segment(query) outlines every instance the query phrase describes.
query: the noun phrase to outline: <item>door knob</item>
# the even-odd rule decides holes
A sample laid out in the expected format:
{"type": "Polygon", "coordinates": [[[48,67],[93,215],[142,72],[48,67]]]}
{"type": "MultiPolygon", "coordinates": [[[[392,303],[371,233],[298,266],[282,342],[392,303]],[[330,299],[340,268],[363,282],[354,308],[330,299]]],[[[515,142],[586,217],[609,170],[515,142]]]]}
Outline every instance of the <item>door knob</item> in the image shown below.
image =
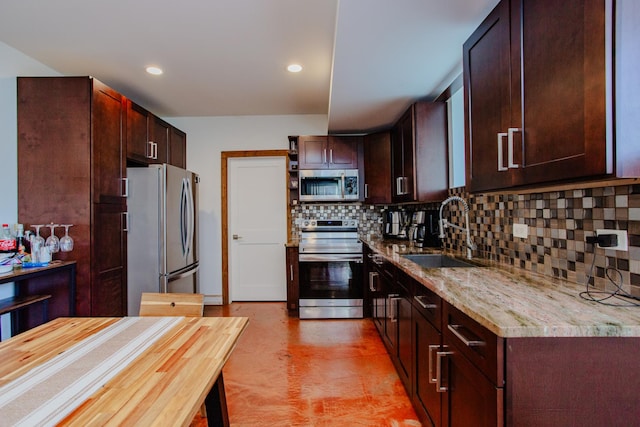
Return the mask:
{"type": "Polygon", "coordinates": [[[232,238],[234,239],[232,240],[237,240],[241,239],[241,236],[237,235],[238,234],[233,234],[232,238]]]}

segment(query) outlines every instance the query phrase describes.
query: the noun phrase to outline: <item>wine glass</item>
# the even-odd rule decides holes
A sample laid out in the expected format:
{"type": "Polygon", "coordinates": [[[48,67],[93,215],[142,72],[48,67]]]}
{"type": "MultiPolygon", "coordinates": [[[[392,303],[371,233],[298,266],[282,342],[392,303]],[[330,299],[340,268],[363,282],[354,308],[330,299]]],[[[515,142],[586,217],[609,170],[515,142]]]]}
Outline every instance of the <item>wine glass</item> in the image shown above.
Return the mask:
{"type": "Polygon", "coordinates": [[[51,232],[50,236],[46,239],[45,244],[47,248],[49,248],[50,253],[57,253],[60,249],[60,241],[59,239],[54,233],[55,228],[59,226],[59,224],[54,224],[53,223],[46,225],[50,228],[51,232]]]}
{"type": "Polygon", "coordinates": [[[40,234],[40,228],[44,226],[42,223],[37,225],[31,225],[32,228],[35,228],[35,234],[32,238],[31,243],[30,241],[31,247],[31,256],[33,262],[40,262],[40,256],[41,248],[43,248],[45,244],[45,240],[40,234]]]}
{"type": "Polygon", "coordinates": [[[65,235],[61,238],[60,239],[60,250],[63,252],[69,252],[73,250],[74,241],[73,240],[69,235],[68,233],[69,227],[73,226],[73,224],[64,224],[61,226],[65,228],[65,235]]]}

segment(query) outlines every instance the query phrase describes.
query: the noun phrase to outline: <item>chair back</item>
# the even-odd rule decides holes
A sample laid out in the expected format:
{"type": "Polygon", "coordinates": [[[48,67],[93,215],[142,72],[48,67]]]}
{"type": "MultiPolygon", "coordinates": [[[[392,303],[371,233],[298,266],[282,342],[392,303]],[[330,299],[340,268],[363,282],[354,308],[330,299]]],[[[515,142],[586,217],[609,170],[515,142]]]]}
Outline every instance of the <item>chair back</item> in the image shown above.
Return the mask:
{"type": "Polygon", "coordinates": [[[139,316],[175,316],[198,317],[202,317],[204,308],[204,296],[201,294],[177,293],[142,293],[139,316]]]}

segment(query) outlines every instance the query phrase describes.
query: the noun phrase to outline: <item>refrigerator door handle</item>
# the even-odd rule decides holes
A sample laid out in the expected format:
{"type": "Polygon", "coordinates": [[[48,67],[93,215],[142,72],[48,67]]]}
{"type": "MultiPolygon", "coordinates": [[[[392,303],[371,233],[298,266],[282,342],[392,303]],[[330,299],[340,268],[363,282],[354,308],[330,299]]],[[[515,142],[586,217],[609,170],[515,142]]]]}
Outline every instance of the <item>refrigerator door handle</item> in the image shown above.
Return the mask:
{"type": "Polygon", "coordinates": [[[186,179],[187,200],[188,204],[188,223],[186,245],[187,248],[186,255],[192,254],[193,247],[195,228],[195,207],[193,191],[192,185],[190,179],[186,179]]]}
{"type": "Polygon", "coordinates": [[[188,194],[187,181],[184,177],[182,183],[181,193],[180,220],[180,236],[181,242],[182,256],[186,258],[188,251],[187,243],[188,235],[188,194]]]}

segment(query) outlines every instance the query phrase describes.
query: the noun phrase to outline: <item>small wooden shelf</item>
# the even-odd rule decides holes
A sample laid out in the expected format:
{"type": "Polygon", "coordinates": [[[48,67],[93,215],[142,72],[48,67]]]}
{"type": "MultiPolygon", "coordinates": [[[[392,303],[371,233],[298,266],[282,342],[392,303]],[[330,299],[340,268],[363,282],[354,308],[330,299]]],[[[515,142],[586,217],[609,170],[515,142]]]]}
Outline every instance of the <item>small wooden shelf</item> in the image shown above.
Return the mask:
{"type": "Polygon", "coordinates": [[[50,299],[52,295],[30,295],[26,296],[19,296],[6,298],[0,300],[0,315],[6,314],[27,306],[43,301],[50,299]]]}

